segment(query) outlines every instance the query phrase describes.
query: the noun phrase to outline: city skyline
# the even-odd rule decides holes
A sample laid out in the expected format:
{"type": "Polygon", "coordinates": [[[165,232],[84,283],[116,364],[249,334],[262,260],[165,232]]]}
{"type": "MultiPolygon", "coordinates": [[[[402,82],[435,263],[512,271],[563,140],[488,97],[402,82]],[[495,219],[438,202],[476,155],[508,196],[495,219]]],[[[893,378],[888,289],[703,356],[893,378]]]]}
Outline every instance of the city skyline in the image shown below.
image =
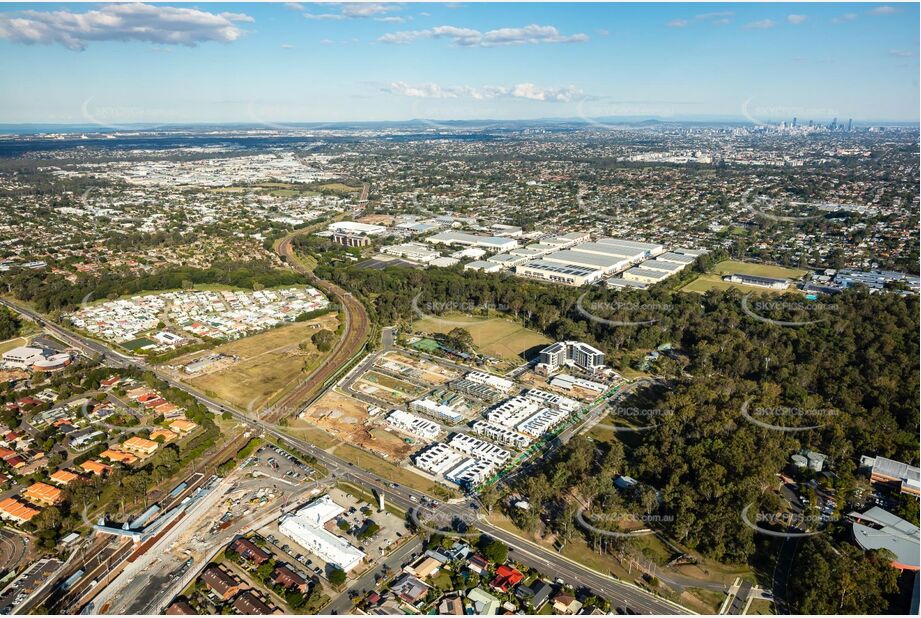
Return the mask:
{"type": "Polygon", "coordinates": [[[918,122],[918,6],[914,4],[626,4],[622,5],[355,3],[333,4],[129,4],[78,5],[64,4],[11,4],[0,7],[0,51],[16,61],[0,66],[0,81],[19,86],[5,89],[0,99],[0,123],[98,125],[236,123],[285,127],[282,123],[407,121],[412,119],[479,120],[581,119],[590,122],[604,118],[761,122],[799,121],[918,122]]]}

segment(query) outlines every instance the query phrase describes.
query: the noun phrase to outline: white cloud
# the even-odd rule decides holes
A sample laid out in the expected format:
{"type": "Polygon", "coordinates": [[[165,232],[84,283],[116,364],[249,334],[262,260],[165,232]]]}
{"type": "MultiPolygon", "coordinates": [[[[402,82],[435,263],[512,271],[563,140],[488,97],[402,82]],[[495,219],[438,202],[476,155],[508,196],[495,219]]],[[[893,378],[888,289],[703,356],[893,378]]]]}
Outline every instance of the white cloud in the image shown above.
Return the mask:
{"type": "Polygon", "coordinates": [[[582,91],[573,86],[545,89],[530,83],[524,83],[516,85],[512,90],[511,96],[521,98],[540,101],[561,102],[569,102],[582,94],[582,91]]]}
{"type": "Polygon", "coordinates": [[[284,6],[289,9],[295,11],[302,12],[306,9],[303,4],[296,2],[289,2],[284,4],[284,6]]]}
{"type": "Polygon", "coordinates": [[[915,52],[911,50],[905,50],[889,49],[889,55],[894,57],[903,58],[910,58],[915,56],[915,52]]]}
{"type": "Polygon", "coordinates": [[[698,21],[712,21],[715,23],[719,23],[724,21],[733,16],[734,16],[734,12],[730,11],[721,11],[719,12],[713,12],[695,15],[694,19],[698,21]]]}
{"type": "Polygon", "coordinates": [[[569,102],[582,95],[582,91],[574,86],[570,86],[554,88],[542,88],[531,83],[521,83],[510,87],[500,86],[485,86],[477,88],[468,86],[443,86],[433,83],[427,83],[411,85],[401,81],[391,83],[382,89],[387,92],[406,97],[441,99],[456,99],[467,98],[477,100],[486,100],[498,98],[517,98],[548,102],[569,102]]]}
{"type": "Polygon", "coordinates": [[[68,10],[46,11],[27,10],[17,13],[0,15],[0,38],[26,44],[49,44],[58,43],[72,50],[83,50],[91,41],[140,41],[166,45],[181,45],[192,46],[207,41],[232,42],[243,36],[244,30],[235,24],[254,22],[253,17],[239,13],[212,13],[193,8],[183,8],[135,3],[106,5],[100,9],[77,13],[68,10]]]}
{"type": "Polygon", "coordinates": [[[306,19],[313,20],[342,20],[346,18],[342,14],[330,13],[317,14],[313,13],[308,13],[306,12],[302,14],[306,19]]]}
{"type": "Polygon", "coordinates": [[[571,35],[563,35],[555,27],[533,24],[519,28],[502,28],[483,32],[473,29],[445,25],[423,30],[388,33],[378,38],[378,42],[398,44],[404,44],[423,39],[448,39],[455,45],[461,47],[493,47],[530,44],[541,44],[583,42],[589,40],[588,35],[580,33],[571,35]]]}
{"type": "Polygon", "coordinates": [[[848,22],[855,21],[858,17],[856,13],[848,13],[832,19],[832,23],[843,23],[848,22]]]}
{"type": "Polygon", "coordinates": [[[899,11],[895,7],[886,5],[882,5],[874,8],[869,11],[870,14],[875,15],[889,15],[897,13],[899,11]]]}
{"type": "Polygon", "coordinates": [[[801,24],[807,20],[807,16],[799,14],[789,14],[786,19],[788,23],[792,24],[797,25],[801,24]]]}
{"type": "Polygon", "coordinates": [[[294,49],[295,46],[292,44],[286,43],[284,43],[279,46],[283,49],[290,50],[290,49],[294,49]]]}
{"type": "Polygon", "coordinates": [[[383,14],[395,11],[401,8],[399,5],[390,3],[386,4],[376,3],[346,3],[342,6],[341,13],[347,17],[369,17],[383,14]]]}
{"type": "Polygon", "coordinates": [[[375,17],[375,21],[386,23],[403,23],[407,20],[403,17],[397,16],[386,16],[382,17],[375,17]]]}
{"type": "Polygon", "coordinates": [[[402,5],[398,3],[372,3],[329,3],[329,6],[337,6],[340,12],[314,13],[305,12],[303,17],[313,20],[336,20],[370,18],[384,15],[402,9],[402,5]]]}
{"type": "Polygon", "coordinates": [[[666,23],[666,26],[672,28],[683,28],[692,24],[692,22],[708,22],[714,25],[725,25],[730,23],[730,19],[735,13],[731,11],[718,11],[699,14],[695,15],[692,19],[677,18],[666,23]]]}
{"type": "Polygon", "coordinates": [[[776,26],[776,22],[770,19],[764,19],[756,21],[747,23],[745,26],[746,29],[768,29],[772,28],[776,26]]]}

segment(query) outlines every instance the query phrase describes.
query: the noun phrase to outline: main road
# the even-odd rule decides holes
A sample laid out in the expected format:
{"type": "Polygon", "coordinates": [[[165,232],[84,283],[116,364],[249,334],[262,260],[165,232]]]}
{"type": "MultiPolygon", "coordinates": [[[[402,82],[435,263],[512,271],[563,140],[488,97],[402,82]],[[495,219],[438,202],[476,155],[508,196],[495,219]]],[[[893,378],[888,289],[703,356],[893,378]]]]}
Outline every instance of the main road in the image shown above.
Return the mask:
{"type": "MultiPolygon", "coordinates": [[[[432,499],[422,492],[389,483],[372,472],[345,461],[306,441],[291,436],[285,432],[283,427],[259,417],[255,418],[230,404],[214,399],[138,358],[120,353],[99,342],[74,333],[51,322],[44,315],[0,297],[1,303],[42,324],[48,331],[67,343],[88,352],[104,355],[115,366],[131,365],[153,373],[166,383],[190,393],[214,413],[228,412],[237,420],[310,456],[328,469],[333,478],[350,481],[366,489],[377,491],[396,506],[407,512],[432,499]]],[[[692,613],[681,605],[664,599],[638,587],[564,558],[558,553],[533,543],[490,523],[479,516],[475,502],[458,504],[444,503],[431,509],[441,522],[458,518],[471,524],[489,536],[500,540],[509,546],[515,559],[575,585],[586,585],[618,606],[625,605],[639,612],[661,614],[687,614],[692,613]]],[[[342,297],[358,303],[353,297],[336,286],[342,297]]],[[[328,375],[334,375],[338,368],[327,362],[331,369],[328,375]]],[[[355,314],[366,317],[363,309],[355,314]]]]}

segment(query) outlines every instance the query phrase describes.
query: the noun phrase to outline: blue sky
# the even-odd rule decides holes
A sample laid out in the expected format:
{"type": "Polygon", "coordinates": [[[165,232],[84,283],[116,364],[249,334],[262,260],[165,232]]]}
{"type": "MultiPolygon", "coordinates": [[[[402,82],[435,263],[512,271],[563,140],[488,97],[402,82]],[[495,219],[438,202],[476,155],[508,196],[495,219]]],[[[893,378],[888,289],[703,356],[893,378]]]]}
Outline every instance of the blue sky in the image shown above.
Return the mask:
{"type": "Polygon", "coordinates": [[[719,3],[691,4],[331,4],[4,4],[0,10],[0,123],[96,123],[113,126],[132,123],[209,122],[263,122],[269,124],[303,121],[580,117],[749,118],[761,121],[792,119],[918,120],[919,9],[917,4],[753,4],[719,3]]]}

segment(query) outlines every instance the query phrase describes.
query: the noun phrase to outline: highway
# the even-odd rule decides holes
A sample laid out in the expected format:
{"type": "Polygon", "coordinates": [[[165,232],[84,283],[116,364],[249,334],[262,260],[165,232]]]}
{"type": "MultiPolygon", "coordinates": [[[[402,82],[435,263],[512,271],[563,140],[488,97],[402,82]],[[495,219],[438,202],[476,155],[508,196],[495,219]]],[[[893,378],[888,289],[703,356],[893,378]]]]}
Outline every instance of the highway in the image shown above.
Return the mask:
{"type": "MultiPolygon", "coordinates": [[[[122,366],[133,365],[153,373],[170,385],[190,393],[217,415],[226,410],[237,420],[298,450],[313,457],[330,471],[332,477],[351,481],[366,489],[373,489],[384,494],[386,499],[406,511],[418,506],[423,498],[430,499],[426,494],[400,486],[396,487],[372,473],[357,467],[305,441],[286,434],[280,426],[252,417],[233,406],[214,399],[136,358],[119,353],[98,342],[82,337],[48,321],[46,317],[1,298],[0,303],[32,319],[43,323],[46,329],[66,342],[79,348],[104,355],[109,361],[122,366]]],[[[558,553],[532,543],[478,518],[476,509],[467,503],[455,504],[439,504],[440,516],[445,520],[455,517],[468,522],[476,520],[476,526],[483,532],[506,543],[514,550],[516,559],[534,561],[534,566],[540,566],[550,577],[560,577],[574,585],[587,585],[616,604],[624,603],[637,611],[665,614],[689,614],[690,610],[632,585],[565,559],[558,553]]]]}

